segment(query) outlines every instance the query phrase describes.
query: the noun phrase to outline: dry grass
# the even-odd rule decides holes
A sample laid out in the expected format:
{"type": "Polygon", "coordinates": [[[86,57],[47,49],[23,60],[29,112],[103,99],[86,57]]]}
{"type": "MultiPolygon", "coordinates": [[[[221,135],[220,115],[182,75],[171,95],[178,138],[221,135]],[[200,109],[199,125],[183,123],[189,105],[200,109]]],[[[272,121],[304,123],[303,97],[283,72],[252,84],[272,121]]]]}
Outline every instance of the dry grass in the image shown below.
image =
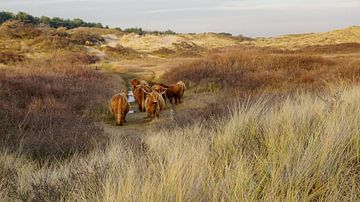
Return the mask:
{"type": "Polygon", "coordinates": [[[106,102],[115,89],[112,89],[113,83],[102,74],[93,71],[80,60],[81,55],[77,56],[73,53],[71,57],[64,55],[56,55],[49,60],[39,61],[35,61],[17,64],[16,66],[7,68],[0,72],[0,84],[1,88],[0,95],[0,107],[1,105],[0,120],[1,148],[14,152],[20,150],[25,153],[31,154],[35,157],[60,157],[77,152],[87,152],[96,146],[95,142],[106,142],[106,136],[103,135],[101,127],[95,123],[102,116],[106,116],[106,102]]]}
{"type": "Polygon", "coordinates": [[[360,62],[347,59],[333,60],[318,56],[305,53],[297,54],[292,53],[286,54],[276,54],[271,51],[260,51],[248,49],[240,49],[229,52],[217,54],[211,54],[202,59],[178,65],[179,66],[170,70],[163,76],[170,82],[175,82],[181,80],[186,81],[190,87],[195,86],[200,91],[210,91],[215,92],[221,89],[246,93],[257,93],[265,90],[279,92],[289,92],[300,89],[320,90],[329,83],[335,83],[341,81],[357,82],[360,78],[360,62]]]}
{"type": "Polygon", "coordinates": [[[127,150],[118,142],[112,142],[106,151],[95,151],[86,157],[75,156],[67,163],[57,163],[51,166],[40,167],[23,157],[2,153],[0,157],[1,191],[0,196],[5,199],[64,200],[119,201],[248,201],[265,200],[296,201],[301,200],[348,201],[359,200],[360,186],[359,171],[360,156],[359,111],[360,87],[356,87],[343,91],[335,91],[319,99],[309,94],[300,93],[281,102],[276,102],[266,99],[260,99],[256,102],[239,104],[231,110],[231,116],[218,122],[207,122],[212,128],[200,123],[184,128],[174,128],[169,130],[149,131],[144,140],[147,149],[140,153],[127,150]],[[333,100],[328,102],[323,100],[333,100]]]}
{"type": "Polygon", "coordinates": [[[301,34],[287,35],[278,37],[270,38],[259,38],[253,41],[247,41],[242,43],[245,44],[254,45],[260,47],[273,47],[287,49],[296,49],[303,48],[309,46],[320,45],[318,46],[329,45],[347,43],[360,43],[360,26],[354,26],[343,29],[335,30],[327,32],[321,33],[301,34]]]}

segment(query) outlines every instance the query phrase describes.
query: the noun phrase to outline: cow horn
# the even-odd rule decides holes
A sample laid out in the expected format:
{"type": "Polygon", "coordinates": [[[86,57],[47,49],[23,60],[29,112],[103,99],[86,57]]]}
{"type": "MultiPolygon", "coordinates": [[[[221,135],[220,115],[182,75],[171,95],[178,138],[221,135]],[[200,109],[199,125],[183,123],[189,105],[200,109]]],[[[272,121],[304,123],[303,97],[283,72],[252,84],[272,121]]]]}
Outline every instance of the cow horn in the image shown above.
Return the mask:
{"type": "Polygon", "coordinates": [[[163,95],[167,90],[166,88],[164,91],[159,94],[163,95]]]}
{"type": "Polygon", "coordinates": [[[142,87],[142,89],[145,94],[149,94],[149,92],[148,92],[144,89],[142,87]]]}

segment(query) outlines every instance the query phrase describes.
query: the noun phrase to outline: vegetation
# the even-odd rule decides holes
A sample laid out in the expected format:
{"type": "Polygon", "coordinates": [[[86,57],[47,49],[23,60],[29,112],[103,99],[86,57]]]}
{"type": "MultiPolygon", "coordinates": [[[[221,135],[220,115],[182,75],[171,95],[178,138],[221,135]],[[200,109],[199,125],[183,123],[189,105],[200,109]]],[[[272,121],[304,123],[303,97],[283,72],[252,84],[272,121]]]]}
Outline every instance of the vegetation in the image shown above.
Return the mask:
{"type": "Polygon", "coordinates": [[[40,25],[38,24],[45,25],[55,28],[62,27],[64,27],[70,29],[78,27],[89,27],[104,28],[102,24],[100,23],[86,22],[81,19],[77,18],[71,20],[69,19],[64,19],[57,17],[50,18],[50,17],[43,16],[39,17],[35,17],[31,15],[24,12],[19,12],[16,14],[14,14],[10,12],[9,12],[4,11],[0,12],[0,24],[9,20],[16,20],[29,24],[40,25]]]}
{"type": "MultiPolygon", "coordinates": [[[[359,109],[360,89],[356,87],[339,93],[339,99],[329,103],[308,94],[298,94],[281,102],[274,102],[270,99],[265,98],[252,103],[243,103],[232,109],[229,117],[218,122],[203,124],[199,123],[186,128],[176,128],[148,133],[143,143],[147,147],[132,145],[143,149],[133,150],[123,144],[113,143],[105,151],[97,150],[85,157],[74,156],[67,164],[55,163],[50,167],[39,167],[24,157],[4,153],[0,155],[1,167],[1,197],[5,199],[16,198],[39,200],[81,200],[112,201],[116,200],[157,201],[189,200],[194,201],[229,201],[282,200],[286,201],[301,200],[351,201],[359,199],[360,178],[358,174],[360,159],[359,109]],[[212,124],[210,128],[205,125],[212,124]]],[[[332,98],[332,93],[325,97],[332,98]]]]}
{"type": "Polygon", "coordinates": [[[270,51],[255,49],[248,49],[244,48],[239,50],[232,49],[224,53],[217,53],[211,54],[206,57],[190,63],[182,64],[168,72],[165,76],[169,82],[183,80],[192,85],[200,87],[204,87],[212,85],[225,90],[236,91],[244,93],[257,93],[266,90],[281,92],[289,92],[301,89],[318,90],[322,89],[329,83],[335,83],[341,81],[347,81],[356,82],[360,81],[360,64],[358,60],[340,59],[327,59],[319,56],[315,56],[304,53],[294,54],[288,54],[284,53],[278,54],[274,54],[270,51]]]}
{"type": "MultiPolygon", "coordinates": [[[[359,44],[349,43],[305,46],[297,50],[247,47],[216,48],[205,53],[204,47],[233,46],[233,42],[226,33],[219,39],[217,34],[183,35],[180,42],[175,36],[147,37],[134,37],[138,46],[109,46],[101,36],[104,30],[93,28],[66,29],[35,25],[31,22],[37,19],[22,13],[16,15],[2,11],[0,15],[3,22],[0,29],[0,101],[0,198],[5,201],[345,201],[360,201],[360,85],[360,61],[358,57],[359,44]],[[176,106],[168,106],[159,119],[145,123],[141,113],[130,114],[125,127],[116,127],[107,123],[113,123],[107,108],[109,98],[116,92],[128,90],[123,79],[137,77],[158,78],[158,72],[165,72],[159,80],[170,84],[183,79],[187,86],[183,103],[176,106]],[[144,48],[150,40],[155,41],[148,52],[168,58],[142,58],[144,48]],[[99,60],[100,56],[88,55],[90,51],[104,53],[106,60],[99,60]],[[167,38],[168,46],[159,48],[163,41],[158,38],[167,38]],[[133,74],[127,73],[127,69],[133,69],[133,74]],[[173,59],[173,56],[187,57],[173,59]]],[[[126,32],[145,33],[140,27],[126,32]]],[[[107,36],[109,41],[116,42],[117,36],[107,36]]],[[[114,30],[108,29],[105,33],[111,35],[114,30]]]]}
{"type": "Polygon", "coordinates": [[[105,76],[91,70],[82,61],[88,61],[83,55],[70,54],[60,54],[53,56],[51,60],[39,61],[34,61],[26,63],[20,63],[11,68],[0,72],[0,82],[1,88],[0,95],[1,99],[0,126],[0,148],[9,152],[14,152],[19,150],[19,145],[23,152],[37,158],[52,157],[58,158],[66,156],[73,153],[84,152],[88,152],[100,142],[106,142],[107,137],[103,135],[101,127],[95,123],[102,114],[95,114],[107,109],[105,104],[107,99],[113,92],[112,86],[110,82],[106,82],[105,76]]]}
{"type": "Polygon", "coordinates": [[[129,33],[134,33],[140,35],[150,34],[157,35],[176,35],[176,32],[172,31],[173,30],[159,31],[146,31],[141,28],[127,28],[123,30],[124,32],[129,33]]]}

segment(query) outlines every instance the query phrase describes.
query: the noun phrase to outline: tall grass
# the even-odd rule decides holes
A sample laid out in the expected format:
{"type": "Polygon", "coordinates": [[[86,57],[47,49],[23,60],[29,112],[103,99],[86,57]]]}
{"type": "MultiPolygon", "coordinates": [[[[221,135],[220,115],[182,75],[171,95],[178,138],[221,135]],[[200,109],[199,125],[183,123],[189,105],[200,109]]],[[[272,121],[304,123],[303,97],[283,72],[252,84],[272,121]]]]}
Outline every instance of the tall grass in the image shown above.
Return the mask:
{"type": "Polygon", "coordinates": [[[300,88],[304,89],[317,90],[322,89],[329,83],[335,83],[339,81],[359,81],[360,75],[360,67],[359,62],[347,59],[332,60],[327,58],[309,54],[275,54],[270,50],[244,49],[232,50],[223,53],[211,54],[198,60],[181,64],[167,72],[164,77],[170,82],[175,82],[181,80],[185,81],[192,86],[196,86],[209,91],[226,90],[237,91],[245,93],[263,92],[265,89],[280,92],[287,92],[296,90],[300,88]]]}
{"type": "Polygon", "coordinates": [[[105,151],[95,151],[85,157],[74,156],[68,163],[39,167],[21,156],[15,156],[2,153],[0,157],[0,174],[2,179],[0,183],[0,196],[5,199],[20,199],[25,197],[37,200],[61,200],[142,201],[244,201],[264,200],[295,201],[301,200],[348,201],[360,199],[360,103],[360,86],[318,97],[307,93],[300,93],[276,103],[263,97],[257,101],[240,103],[230,110],[231,116],[217,122],[198,123],[188,127],[157,131],[149,131],[142,143],[147,145],[142,152],[129,149],[123,144],[114,140],[105,151]]]}

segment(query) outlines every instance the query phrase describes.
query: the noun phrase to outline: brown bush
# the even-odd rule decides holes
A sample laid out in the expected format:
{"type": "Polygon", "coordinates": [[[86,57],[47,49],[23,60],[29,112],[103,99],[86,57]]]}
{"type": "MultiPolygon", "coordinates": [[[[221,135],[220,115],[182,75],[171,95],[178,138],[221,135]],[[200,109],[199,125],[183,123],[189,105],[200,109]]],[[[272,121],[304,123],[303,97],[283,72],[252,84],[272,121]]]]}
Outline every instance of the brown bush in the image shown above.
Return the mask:
{"type": "Polygon", "coordinates": [[[107,46],[103,47],[103,51],[104,51],[106,55],[112,59],[117,60],[115,59],[124,58],[131,59],[138,58],[141,56],[138,52],[131,48],[124,47],[120,45],[118,45],[115,47],[107,46]]]}
{"type": "Polygon", "coordinates": [[[61,157],[76,152],[86,152],[106,140],[101,127],[95,123],[98,117],[96,115],[98,110],[106,107],[107,98],[113,93],[110,81],[104,75],[90,70],[87,66],[80,63],[71,63],[67,58],[59,57],[55,57],[49,61],[33,62],[19,65],[13,69],[0,72],[0,147],[13,151],[17,150],[20,146],[24,152],[29,153],[36,157],[51,156],[61,157]]]}
{"type": "Polygon", "coordinates": [[[91,31],[82,30],[78,30],[72,33],[71,32],[70,38],[74,43],[84,45],[95,45],[104,42],[104,40],[99,34],[90,32],[91,31]]]}
{"type": "Polygon", "coordinates": [[[18,38],[25,39],[32,39],[42,34],[42,32],[40,29],[33,25],[29,24],[25,24],[25,23],[13,20],[14,21],[8,21],[3,23],[0,27],[0,36],[1,36],[14,39],[18,38]]]}
{"type": "Polygon", "coordinates": [[[222,89],[227,90],[235,90],[243,92],[256,92],[265,90],[286,91],[295,90],[299,88],[310,89],[314,90],[324,87],[326,83],[342,80],[358,81],[360,77],[360,66],[358,61],[341,60],[335,61],[318,56],[303,54],[281,54],[283,55],[274,54],[264,51],[260,52],[251,50],[244,50],[236,52],[229,52],[222,54],[211,54],[203,59],[180,65],[168,72],[163,76],[170,82],[174,82],[180,80],[184,80],[189,83],[196,86],[200,84],[205,80],[208,83],[212,83],[222,89]]]}
{"type": "Polygon", "coordinates": [[[23,54],[19,54],[12,52],[6,51],[8,52],[0,52],[0,63],[8,64],[11,63],[15,63],[20,61],[24,61],[25,60],[25,56],[23,54]]]}
{"type": "Polygon", "coordinates": [[[335,53],[351,53],[360,51],[360,43],[343,43],[339,44],[323,45],[309,46],[299,50],[301,52],[305,52],[324,53],[328,53],[326,54],[335,53]]]}

